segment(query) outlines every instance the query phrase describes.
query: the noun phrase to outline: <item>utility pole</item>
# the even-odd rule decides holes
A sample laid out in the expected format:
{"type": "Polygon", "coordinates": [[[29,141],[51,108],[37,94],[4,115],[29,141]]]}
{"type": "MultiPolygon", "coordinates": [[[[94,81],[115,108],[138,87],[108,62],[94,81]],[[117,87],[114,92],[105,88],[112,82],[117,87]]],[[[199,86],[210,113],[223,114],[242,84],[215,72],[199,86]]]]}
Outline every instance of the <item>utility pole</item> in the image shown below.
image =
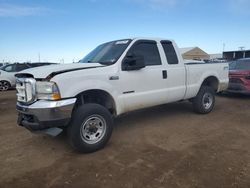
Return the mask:
{"type": "Polygon", "coordinates": [[[38,54],[38,61],[40,64],[40,51],[38,54]]]}
{"type": "Polygon", "coordinates": [[[64,59],[63,58],[58,61],[62,64],[64,64],[64,59]]]}
{"type": "Polygon", "coordinates": [[[242,51],[246,49],[244,48],[246,47],[242,46],[240,48],[239,46],[239,51],[242,51]]]}

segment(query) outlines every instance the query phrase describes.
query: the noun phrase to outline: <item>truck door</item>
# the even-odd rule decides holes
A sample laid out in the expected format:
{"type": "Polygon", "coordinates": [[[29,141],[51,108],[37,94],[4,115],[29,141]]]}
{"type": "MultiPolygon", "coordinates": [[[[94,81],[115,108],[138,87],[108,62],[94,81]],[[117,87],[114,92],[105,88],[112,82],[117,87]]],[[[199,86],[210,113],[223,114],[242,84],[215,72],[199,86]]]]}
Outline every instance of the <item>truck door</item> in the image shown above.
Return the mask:
{"type": "MultiPolygon", "coordinates": [[[[127,53],[126,57],[130,56],[141,57],[144,59],[145,67],[138,70],[124,70],[123,67],[120,76],[120,89],[122,100],[124,103],[124,111],[128,111],[142,108],[156,105],[166,103],[167,98],[166,87],[166,76],[163,71],[163,67],[158,47],[161,45],[156,43],[156,41],[148,40],[139,40],[134,43],[127,53]]],[[[123,66],[124,60],[122,63],[122,68],[123,66]]]]}
{"type": "Polygon", "coordinates": [[[186,73],[185,66],[182,61],[179,60],[176,53],[173,43],[171,41],[163,40],[165,41],[161,41],[163,52],[162,62],[166,65],[167,78],[165,81],[165,86],[167,89],[168,97],[167,102],[172,102],[180,100],[184,98],[186,90],[186,73]]]}

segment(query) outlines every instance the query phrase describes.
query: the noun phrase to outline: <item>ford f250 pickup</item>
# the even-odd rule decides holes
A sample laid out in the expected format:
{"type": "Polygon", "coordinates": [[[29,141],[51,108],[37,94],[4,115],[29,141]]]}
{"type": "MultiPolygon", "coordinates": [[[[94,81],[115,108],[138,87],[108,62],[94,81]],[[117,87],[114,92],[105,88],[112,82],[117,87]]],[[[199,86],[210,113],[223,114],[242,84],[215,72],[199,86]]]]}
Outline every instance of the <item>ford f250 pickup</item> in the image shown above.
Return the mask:
{"type": "Polygon", "coordinates": [[[85,57],[77,63],[47,66],[38,68],[29,69],[16,75],[17,81],[16,87],[17,91],[17,98],[18,124],[32,131],[38,131],[56,135],[66,128],[69,140],[73,147],[81,152],[93,152],[104,147],[111,136],[113,127],[113,118],[130,111],[167,103],[185,100],[192,102],[194,111],[201,114],[206,114],[212,111],[215,103],[215,93],[226,90],[228,85],[228,63],[211,64],[207,63],[183,60],[181,55],[175,42],[171,40],[150,38],[134,38],[113,41],[102,44],[96,48],[85,57]]]}

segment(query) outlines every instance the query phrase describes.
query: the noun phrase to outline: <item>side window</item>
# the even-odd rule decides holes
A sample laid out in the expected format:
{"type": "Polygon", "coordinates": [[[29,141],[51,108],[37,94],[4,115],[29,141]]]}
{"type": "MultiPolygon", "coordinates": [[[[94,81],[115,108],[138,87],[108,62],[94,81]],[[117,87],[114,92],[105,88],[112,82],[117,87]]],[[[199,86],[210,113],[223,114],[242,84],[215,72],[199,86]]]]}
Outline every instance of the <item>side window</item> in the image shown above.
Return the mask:
{"type": "Polygon", "coordinates": [[[161,43],[163,47],[168,63],[169,64],[178,64],[178,58],[175,51],[174,47],[171,41],[161,41],[161,43]]]}
{"type": "Polygon", "coordinates": [[[26,69],[30,67],[26,64],[17,64],[16,71],[18,72],[26,69]]]}
{"type": "Polygon", "coordinates": [[[136,55],[143,56],[144,58],[145,64],[146,66],[155,65],[161,65],[161,60],[157,45],[155,44],[157,43],[149,41],[147,42],[140,42],[134,45],[128,53],[130,53],[136,56],[136,55]]]}
{"type": "Polygon", "coordinates": [[[10,65],[6,66],[3,70],[7,72],[15,72],[15,65],[10,65]]]}

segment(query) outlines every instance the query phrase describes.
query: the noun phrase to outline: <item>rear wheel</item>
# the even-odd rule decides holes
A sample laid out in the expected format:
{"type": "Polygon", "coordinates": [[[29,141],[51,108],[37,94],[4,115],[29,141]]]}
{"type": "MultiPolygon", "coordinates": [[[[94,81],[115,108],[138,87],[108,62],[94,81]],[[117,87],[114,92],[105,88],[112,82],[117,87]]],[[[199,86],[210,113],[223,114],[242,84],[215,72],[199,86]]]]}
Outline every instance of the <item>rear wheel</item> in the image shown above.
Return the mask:
{"type": "Polygon", "coordinates": [[[192,100],[193,104],[194,111],[197,113],[203,114],[207,114],[207,113],[211,112],[214,106],[215,102],[214,90],[210,87],[206,86],[202,86],[196,97],[192,100]]]}
{"type": "Polygon", "coordinates": [[[71,145],[77,150],[81,152],[87,153],[96,151],[104,147],[110,138],[112,133],[113,127],[113,121],[112,117],[110,113],[107,109],[100,105],[96,104],[84,104],[76,109],[73,114],[71,123],[68,129],[68,134],[71,145]]]}
{"type": "Polygon", "coordinates": [[[0,91],[5,91],[9,89],[10,89],[11,86],[9,82],[7,81],[0,81],[0,91]]]}

